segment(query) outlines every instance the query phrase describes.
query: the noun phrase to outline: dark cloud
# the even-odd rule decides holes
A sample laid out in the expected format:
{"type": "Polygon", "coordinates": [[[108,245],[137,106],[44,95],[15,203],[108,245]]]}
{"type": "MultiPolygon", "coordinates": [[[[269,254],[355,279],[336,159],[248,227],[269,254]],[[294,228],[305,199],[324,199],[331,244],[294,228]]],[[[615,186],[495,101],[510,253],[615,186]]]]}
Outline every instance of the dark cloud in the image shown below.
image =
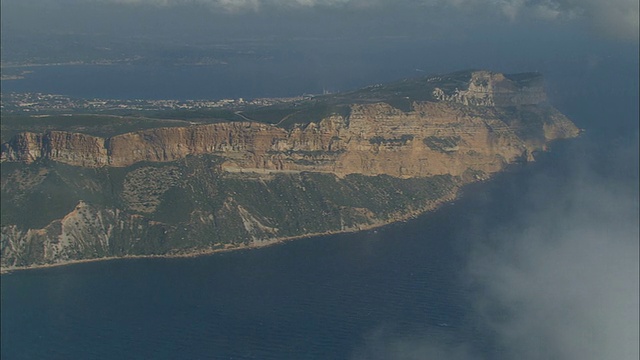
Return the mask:
{"type": "MultiPolygon", "coordinates": [[[[503,20],[512,22],[529,21],[549,23],[585,22],[599,33],[618,38],[634,40],[638,40],[639,18],[638,4],[636,0],[613,0],[609,1],[595,0],[62,0],[58,1],[44,0],[25,0],[24,3],[35,4],[54,4],[59,7],[80,4],[97,6],[112,5],[126,7],[131,11],[135,8],[152,6],[181,14],[178,8],[185,7],[205,9],[211,14],[269,14],[280,13],[279,21],[288,21],[296,18],[298,11],[329,11],[334,15],[338,12],[347,12],[351,14],[364,13],[368,17],[384,18],[385,15],[393,14],[396,18],[383,23],[394,23],[399,27],[408,18],[419,16],[423,22],[437,22],[445,11],[450,16],[455,14],[451,21],[460,23],[470,21],[477,22],[479,17],[487,21],[503,20]]],[[[2,7],[7,7],[16,0],[5,0],[2,7]]],[[[190,21],[185,17],[176,17],[173,21],[190,21]]],[[[359,20],[355,14],[354,21],[359,20]]]]}
{"type": "Polygon", "coordinates": [[[512,21],[516,21],[522,17],[526,17],[547,20],[565,20],[584,17],[598,30],[613,36],[633,39],[638,37],[639,19],[638,3],[634,0],[613,0],[609,1],[595,0],[386,0],[258,0],[112,0],[119,3],[144,4],[153,4],[161,6],[167,6],[196,3],[230,11],[252,10],[257,11],[264,8],[283,7],[290,8],[323,7],[353,8],[360,9],[383,7],[411,7],[419,9],[439,7],[452,7],[462,11],[466,8],[492,8],[500,12],[512,21]]]}

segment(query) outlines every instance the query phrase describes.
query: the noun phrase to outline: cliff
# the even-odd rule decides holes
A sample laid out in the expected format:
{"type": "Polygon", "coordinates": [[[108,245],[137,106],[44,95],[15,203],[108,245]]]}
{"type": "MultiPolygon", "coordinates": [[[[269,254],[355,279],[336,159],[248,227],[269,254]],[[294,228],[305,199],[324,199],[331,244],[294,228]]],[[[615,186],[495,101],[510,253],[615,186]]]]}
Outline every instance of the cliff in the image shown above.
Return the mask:
{"type": "Polygon", "coordinates": [[[522,127],[533,125],[516,123],[517,119],[505,119],[505,114],[495,108],[477,110],[445,103],[415,102],[411,112],[403,112],[385,103],[359,104],[350,106],[350,116],[335,115],[288,130],[272,125],[253,122],[238,122],[152,129],[103,138],[86,134],[54,131],[39,134],[28,132],[20,133],[2,145],[1,161],[31,163],[46,159],[74,166],[91,167],[126,167],[141,162],[171,162],[193,155],[216,154],[228,160],[222,166],[229,171],[249,170],[330,172],[340,176],[355,173],[369,175],[385,174],[400,177],[419,177],[443,174],[461,175],[469,166],[490,173],[498,170],[505,164],[527,156],[550,140],[575,136],[579,132],[569,120],[550,107],[523,107],[518,110],[518,116],[539,119],[537,134],[522,127]]]}
{"type": "MultiPolygon", "coordinates": [[[[2,267],[7,268],[106,257],[182,254],[264,244],[280,239],[330,232],[350,231],[395,221],[422,212],[454,197],[460,185],[490,176],[511,162],[532,160],[534,151],[543,150],[549,141],[577,136],[578,130],[573,123],[546,102],[541,80],[537,74],[508,75],[479,71],[398,83],[387,88],[379,86],[320,99],[306,109],[316,109],[318,101],[348,110],[313,116],[295,107],[276,125],[258,121],[224,122],[178,127],[162,127],[105,136],[55,129],[40,133],[20,132],[2,145],[2,267]],[[284,126],[285,120],[294,117],[304,120],[284,126]]],[[[252,112],[256,120],[270,108],[252,112]]]]}
{"type": "Polygon", "coordinates": [[[517,74],[512,76],[486,71],[476,71],[471,73],[466,86],[460,89],[456,87],[452,89],[444,90],[439,87],[434,87],[433,94],[436,99],[443,101],[459,103],[465,105],[488,106],[497,106],[502,107],[506,106],[535,105],[546,102],[546,95],[544,91],[542,75],[534,73],[517,74]]]}

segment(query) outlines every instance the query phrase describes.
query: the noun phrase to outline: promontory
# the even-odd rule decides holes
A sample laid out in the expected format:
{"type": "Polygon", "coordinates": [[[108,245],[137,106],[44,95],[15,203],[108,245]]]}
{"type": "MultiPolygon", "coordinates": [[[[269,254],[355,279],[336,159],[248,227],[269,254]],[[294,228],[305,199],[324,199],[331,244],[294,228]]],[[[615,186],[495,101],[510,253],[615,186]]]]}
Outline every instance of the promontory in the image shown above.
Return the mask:
{"type": "Polygon", "coordinates": [[[321,234],[355,231],[409,218],[454,198],[462,185],[487,178],[512,163],[530,161],[553,140],[576,137],[580,130],[548,102],[538,73],[504,74],[487,71],[465,71],[375,85],[354,91],[318,96],[267,106],[248,106],[230,111],[194,116],[175,112],[172,116],[131,114],[125,116],[83,115],[37,117],[15,116],[2,121],[1,177],[1,265],[4,270],[107,258],[139,256],[179,256],[266,245],[286,239],[321,234]]]}

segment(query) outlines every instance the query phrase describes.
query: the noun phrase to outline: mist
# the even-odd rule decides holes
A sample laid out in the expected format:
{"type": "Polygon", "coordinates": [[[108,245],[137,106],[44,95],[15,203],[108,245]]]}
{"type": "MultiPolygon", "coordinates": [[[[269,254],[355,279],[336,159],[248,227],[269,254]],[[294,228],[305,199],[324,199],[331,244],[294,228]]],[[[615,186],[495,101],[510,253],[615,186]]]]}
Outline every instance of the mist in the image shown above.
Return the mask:
{"type": "Polygon", "coordinates": [[[483,31],[498,24],[516,27],[535,25],[541,30],[547,27],[570,27],[588,31],[591,35],[638,43],[638,6],[635,0],[602,1],[598,0],[557,0],[535,1],[509,0],[403,0],[399,1],[379,0],[282,0],[276,1],[254,0],[67,0],[61,1],[39,0],[7,0],[2,2],[2,28],[11,35],[22,34],[74,33],[126,37],[131,35],[180,39],[221,39],[251,37],[267,38],[274,37],[324,36],[355,37],[384,36],[401,36],[443,38],[468,35],[468,30],[483,31]]]}
{"type": "Polygon", "coordinates": [[[479,205],[478,213],[469,215],[471,226],[462,226],[469,229],[459,234],[459,241],[470,244],[465,268],[460,271],[460,286],[468,290],[471,322],[487,336],[490,350],[452,335],[451,331],[461,332],[466,329],[433,331],[408,336],[385,330],[384,323],[374,330],[354,352],[353,359],[549,359],[635,359],[640,356],[639,243],[638,130],[622,140],[611,142],[587,135],[571,144],[554,150],[556,154],[541,156],[546,164],[522,183],[506,182],[507,187],[502,190],[507,196],[519,198],[518,205],[509,217],[501,219],[502,214],[485,214],[479,205]]]}
{"type": "MultiPolygon", "coordinates": [[[[222,13],[230,14],[265,13],[283,13],[311,9],[325,11],[372,13],[399,10],[408,14],[418,12],[424,15],[443,10],[461,13],[468,15],[481,13],[484,17],[489,14],[506,19],[512,22],[519,22],[525,19],[534,19],[544,21],[584,21],[596,31],[610,36],[631,39],[638,39],[638,5],[634,0],[615,0],[611,1],[589,0],[530,0],[526,1],[518,0],[379,0],[73,0],[59,1],[37,0],[23,0],[27,5],[50,6],[57,3],[68,6],[88,5],[93,7],[107,5],[130,9],[143,8],[159,8],[178,14],[183,7],[196,7],[208,10],[211,14],[222,13]]],[[[16,3],[9,0],[7,7],[16,3]]],[[[430,20],[437,19],[432,16],[430,20]]]]}
{"type": "MultiPolygon", "coordinates": [[[[486,244],[480,245],[470,257],[469,276],[473,283],[481,289],[476,303],[479,319],[496,333],[499,345],[506,350],[506,358],[534,359],[633,359],[638,358],[639,289],[638,232],[638,192],[635,184],[602,176],[576,158],[575,167],[566,180],[542,174],[533,178],[525,206],[530,210],[515,224],[495,232],[486,244]]],[[[633,149],[619,147],[610,154],[628,164],[633,164],[633,149]]]]}

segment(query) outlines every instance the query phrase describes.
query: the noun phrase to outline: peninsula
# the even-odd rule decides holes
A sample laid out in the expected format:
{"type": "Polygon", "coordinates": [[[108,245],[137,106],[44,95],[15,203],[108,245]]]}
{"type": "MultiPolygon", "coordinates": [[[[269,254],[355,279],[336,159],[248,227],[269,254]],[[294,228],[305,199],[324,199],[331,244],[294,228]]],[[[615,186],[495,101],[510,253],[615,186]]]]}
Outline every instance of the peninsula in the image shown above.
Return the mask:
{"type": "Polygon", "coordinates": [[[110,258],[150,256],[184,256],[266,245],[293,238],[366,229],[413,217],[454,198],[463,184],[486,179],[510,163],[530,161],[553,140],[577,137],[580,129],[547,102],[541,75],[535,73],[503,74],[487,71],[467,71],[375,85],[349,92],[296,98],[286,101],[236,103],[234,109],[149,111],[116,116],[94,115],[13,115],[3,119],[1,157],[1,263],[2,271],[110,258]]]}

